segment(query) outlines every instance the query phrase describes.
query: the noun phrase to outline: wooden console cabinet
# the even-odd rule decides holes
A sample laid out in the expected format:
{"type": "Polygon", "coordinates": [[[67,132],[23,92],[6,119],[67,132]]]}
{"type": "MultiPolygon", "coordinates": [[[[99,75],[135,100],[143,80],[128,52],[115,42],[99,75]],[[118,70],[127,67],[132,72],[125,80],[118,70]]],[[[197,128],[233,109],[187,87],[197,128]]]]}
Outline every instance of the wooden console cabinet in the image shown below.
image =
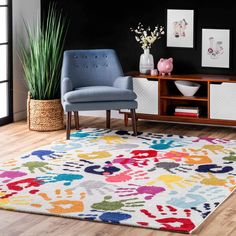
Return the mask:
{"type": "MultiPolygon", "coordinates": [[[[138,72],[131,72],[127,74],[133,76],[134,84],[134,90],[138,97],[137,99],[139,106],[137,110],[137,119],[156,120],[174,122],[195,123],[202,124],[210,124],[222,126],[236,126],[236,76],[218,75],[209,75],[197,74],[187,75],[155,76],[139,74],[138,72]],[[185,80],[194,81],[201,84],[201,86],[197,93],[192,97],[183,96],[176,87],[174,83],[175,80],[185,80]],[[174,116],[174,111],[176,106],[196,106],[200,108],[200,113],[199,117],[182,117],[174,116]]],[[[130,115],[128,111],[122,110],[119,112],[125,115],[124,116],[125,123],[127,126],[130,115]]]]}

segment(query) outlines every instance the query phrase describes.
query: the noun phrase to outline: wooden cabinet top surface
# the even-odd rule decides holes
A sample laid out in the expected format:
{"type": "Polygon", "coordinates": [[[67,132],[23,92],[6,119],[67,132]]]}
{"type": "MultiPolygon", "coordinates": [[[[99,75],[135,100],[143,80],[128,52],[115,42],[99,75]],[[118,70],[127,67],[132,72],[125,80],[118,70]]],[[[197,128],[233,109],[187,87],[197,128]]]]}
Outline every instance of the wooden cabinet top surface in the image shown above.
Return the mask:
{"type": "Polygon", "coordinates": [[[154,80],[158,80],[162,79],[169,80],[190,80],[194,81],[217,82],[231,82],[236,83],[236,75],[221,75],[203,74],[180,74],[172,75],[168,76],[168,75],[163,76],[161,75],[153,76],[145,74],[141,74],[137,71],[132,71],[125,74],[131,76],[138,78],[146,78],[154,80]]]}

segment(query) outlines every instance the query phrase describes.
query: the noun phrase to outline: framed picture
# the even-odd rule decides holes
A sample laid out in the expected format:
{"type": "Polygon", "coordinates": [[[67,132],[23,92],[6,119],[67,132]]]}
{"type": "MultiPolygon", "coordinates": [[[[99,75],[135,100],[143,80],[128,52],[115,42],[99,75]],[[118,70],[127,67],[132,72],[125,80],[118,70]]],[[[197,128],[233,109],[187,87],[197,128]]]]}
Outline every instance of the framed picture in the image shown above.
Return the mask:
{"type": "Polygon", "coordinates": [[[189,10],[171,9],[167,9],[167,47],[176,47],[189,48],[193,48],[194,46],[194,10],[189,10]]]}
{"type": "Polygon", "coordinates": [[[202,67],[212,67],[225,68],[229,68],[230,66],[230,30],[228,29],[202,29],[202,67]]]}

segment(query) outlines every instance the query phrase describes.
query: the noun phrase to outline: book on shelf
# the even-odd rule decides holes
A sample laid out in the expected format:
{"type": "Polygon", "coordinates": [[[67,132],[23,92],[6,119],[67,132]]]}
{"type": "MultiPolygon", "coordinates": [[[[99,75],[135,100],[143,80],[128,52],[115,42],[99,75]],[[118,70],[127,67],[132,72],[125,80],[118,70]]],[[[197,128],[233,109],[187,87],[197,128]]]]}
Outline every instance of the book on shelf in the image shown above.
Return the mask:
{"type": "Polygon", "coordinates": [[[199,107],[188,107],[178,106],[175,108],[175,112],[178,112],[191,113],[199,114],[199,107]]]}
{"type": "Polygon", "coordinates": [[[199,117],[199,113],[195,113],[185,112],[175,112],[174,115],[177,116],[182,116],[185,117],[183,116],[194,117],[199,117]]]}

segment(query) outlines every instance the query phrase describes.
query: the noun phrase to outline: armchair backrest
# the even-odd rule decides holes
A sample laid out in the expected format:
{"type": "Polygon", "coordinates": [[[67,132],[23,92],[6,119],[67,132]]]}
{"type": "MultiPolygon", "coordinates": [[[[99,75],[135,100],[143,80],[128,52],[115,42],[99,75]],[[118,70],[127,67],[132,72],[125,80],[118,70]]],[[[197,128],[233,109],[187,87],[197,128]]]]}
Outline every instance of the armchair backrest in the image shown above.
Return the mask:
{"type": "Polygon", "coordinates": [[[115,51],[111,49],[98,49],[94,50],[69,50],[64,52],[62,71],[61,75],[62,79],[66,77],[70,77],[73,87],[94,86],[111,86],[116,78],[123,75],[123,73],[121,65],[115,51]]]}

